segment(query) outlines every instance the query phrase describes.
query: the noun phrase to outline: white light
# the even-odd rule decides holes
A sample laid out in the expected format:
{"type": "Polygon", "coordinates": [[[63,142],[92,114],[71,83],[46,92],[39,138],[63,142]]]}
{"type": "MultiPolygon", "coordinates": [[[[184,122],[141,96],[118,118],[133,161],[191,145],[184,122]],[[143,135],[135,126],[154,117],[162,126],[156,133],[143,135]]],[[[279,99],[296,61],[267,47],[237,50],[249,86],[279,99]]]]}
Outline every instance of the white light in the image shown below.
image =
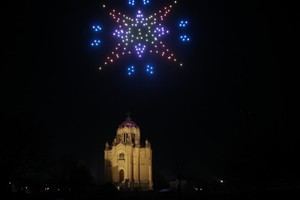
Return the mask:
{"type": "MultiPolygon", "coordinates": [[[[116,22],[117,19],[119,21],[117,30],[112,34],[119,39],[118,47],[124,50],[117,51],[119,52],[112,53],[114,59],[108,58],[105,63],[106,64],[117,61],[119,56],[127,54],[134,54],[139,58],[143,57],[144,53],[147,52],[159,54],[163,56],[172,61],[177,62],[176,58],[174,58],[174,54],[170,54],[170,50],[163,44],[160,38],[170,33],[163,25],[162,21],[167,14],[171,11],[172,5],[169,5],[164,7],[156,13],[145,18],[142,10],[137,9],[134,18],[127,17],[126,15],[120,13],[115,10],[112,10],[111,14],[116,22]],[[148,51],[149,45],[153,50],[148,51]],[[133,46],[133,51],[127,51],[132,48],[133,46]],[[129,48],[127,50],[123,47],[129,48]]],[[[140,3],[136,0],[127,0],[128,3],[133,6],[140,3]]],[[[144,2],[150,2],[150,0],[138,0],[144,2]]],[[[187,40],[187,38],[180,38],[180,40],[187,40]]],[[[177,0],[173,0],[173,3],[177,3],[177,0]]],[[[103,69],[99,67],[99,70],[103,69]]],[[[101,45],[101,43],[98,44],[101,45]]]]}

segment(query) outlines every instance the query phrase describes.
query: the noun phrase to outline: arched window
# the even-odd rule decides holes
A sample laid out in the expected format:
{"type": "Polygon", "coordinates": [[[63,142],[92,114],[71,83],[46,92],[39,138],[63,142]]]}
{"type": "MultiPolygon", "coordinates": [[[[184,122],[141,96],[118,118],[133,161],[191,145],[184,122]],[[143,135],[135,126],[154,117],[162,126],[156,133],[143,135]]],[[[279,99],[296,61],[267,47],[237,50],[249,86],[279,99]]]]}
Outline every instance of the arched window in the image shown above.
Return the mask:
{"type": "Polygon", "coordinates": [[[125,160],[125,156],[124,153],[120,153],[119,156],[119,160],[125,160]]]}

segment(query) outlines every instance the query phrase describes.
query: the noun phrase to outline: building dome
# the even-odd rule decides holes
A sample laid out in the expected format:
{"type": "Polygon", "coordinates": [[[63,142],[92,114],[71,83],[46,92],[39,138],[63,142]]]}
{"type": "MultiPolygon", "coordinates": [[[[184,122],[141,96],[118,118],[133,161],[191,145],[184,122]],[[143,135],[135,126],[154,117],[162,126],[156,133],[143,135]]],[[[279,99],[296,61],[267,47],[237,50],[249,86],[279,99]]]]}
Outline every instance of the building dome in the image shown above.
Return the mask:
{"type": "Polygon", "coordinates": [[[140,130],[137,124],[133,121],[132,121],[130,117],[127,117],[127,119],[119,125],[118,129],[117,130],[117,134],[115,142],[115,144],[123,143],[126,144],[140,145],[140,130]]]}
{"type": "Polygon", "coordinates": [[[120,124],[119,127],[120,128],[138,128],[138,125],[133,121],[132,121],[130,117],[126,117],[128,118],[120,124]]]}

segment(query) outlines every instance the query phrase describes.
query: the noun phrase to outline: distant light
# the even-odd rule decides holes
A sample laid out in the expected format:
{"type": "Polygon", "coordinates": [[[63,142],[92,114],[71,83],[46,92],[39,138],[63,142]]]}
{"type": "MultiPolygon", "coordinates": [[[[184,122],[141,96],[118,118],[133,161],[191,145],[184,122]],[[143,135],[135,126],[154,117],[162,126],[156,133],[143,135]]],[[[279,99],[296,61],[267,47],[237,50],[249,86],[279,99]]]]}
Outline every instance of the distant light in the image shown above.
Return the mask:
{"type": "Polygon", "coordinates": [[[12,184],[10,180],[8,183],[10,186],[12,184]]]}
{"type": "Polygon", "coordinates": [[[93,31],[98,32],[102,30],[102,27],[99,25],[93,25],[92,27],[93,31]]]}
{"type": "Polygon", "coordinates": [[[179,25],[180,28],[183,28],[187,27],[189,22],[186,20],[180,20],[179,25]]]}
{"type": "Polygon", "coordinates": [[[131,6],[134,6],[135,4],[135,0],[128,0],[128,4],[131,6]]]}
{"type": "Polygon", "coordinates": [[[106,5],[104,4],[101,6],[104,8],[106,8],[106,5]]]}
{"type": "Polygon", "coordinates": [[[146,64],[146,73],[150,74],[151,75],[155,74],[154,73],[154,67],[153,66],[148,64],[147,66],[146,64]]]}
{"type": "Polygon", "coordinates": [[[145,51],[146,45],[139,43],[136,45],[135,46],[135,50],[139,58],[141,58],[145,51]]]}
{"type": "Polygon", "coordinates": [[[179,37],[182,42],[185,43],[190,42],[190,37],[187,35],[180,35],[180,37],[179,37]]]}
{"type": "Polygon", "coordinates": [[[183,65],[183,63],[178,64],[182,67],[183,65]]]}
{"type": "Polygon", "coordinates": [[[97,39],[96,39],[92,41],[90,45],[93,47],[96,47],[100,45],[101,41],[97,39]]]}
{"type": "Polygon", "coordinates": [[[127,68],[127,72],[128,76],[132,76],[135,72],[135,67],[134,66],[130,66],[127,68]]]}
{"type": "Polygon", "coordinates": [[[150,0],[143,0],[143,4],[146,5],[150,3],[150,0]]]}
{"type": "Polygon", "coordinates": [[[224,183],[224,180],[220,179],[219,181],[220,183],[224,183]]]}
{"type": "Polygon", "coordinates": [[[101,65],[98,69],[101,71],[102,69],[101,65]]]}
{"type": "MultiPolygon", "coordinates": [[[[122,56],[135,55],[138,59],[142,59],[149,53],[158,55],[172,62],[175,62],[178,67],[179,64],[178,59],[170,49],[163,43],[162,38],[171,33],[163,23],[178,0],[174,0],[167,6],[165,6],[151,15],[146,16],[143,12],[142,8],[146,5],[151,4],[152,0],[127,0],[126,2],[130,7],[137,8],[134,16],[130,17],[114,9],[113,9],[108,13],[113,19],[116,24],[116,28],[111,33],[118,42],[116,46],[105,60],[103,66],[105,66],[118,61],[122,56]]],[[[188,42],[191,40],[189,36],[185,35],[178,42],[188,42]]],[[[134,71],[124,69],[124,71],[130,76],[134,75],[134,71]]],[[[180,26],[186,26],[189,22],[185,19],[181,21],[180,26]]],[[[147,74],[152,75],[157,72],[152,69],[148,69],[147,74]]],[[[91,46],[95,47],[102,44],[93,42],[91,46]]],[[[189,33],[187,32],[180,32],[181,35],[189,33]]],[[[102,4],[104,8],[106,6],[102,4]]]]}

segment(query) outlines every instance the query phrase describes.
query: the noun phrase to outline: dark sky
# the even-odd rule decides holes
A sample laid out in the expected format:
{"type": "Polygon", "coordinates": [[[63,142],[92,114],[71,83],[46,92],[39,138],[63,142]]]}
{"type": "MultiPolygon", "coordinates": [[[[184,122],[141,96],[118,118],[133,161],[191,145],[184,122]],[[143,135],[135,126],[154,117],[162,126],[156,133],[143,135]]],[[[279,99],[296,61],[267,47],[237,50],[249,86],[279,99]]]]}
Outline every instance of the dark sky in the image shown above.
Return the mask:
{"type": "MultiPolygon", "coordinates": [[[[23,138],[25,143],[40,144],[54,157],[69,155],[86,161],[95,175],[102,172],[104,143],[114,138],[117,126],[125,119],[127,111],[131,113],[131,117],[140,127],[143,140],[148,138],[152,144],[155,172],[170,176],[177,173],[180,164],[186,176],[208,177],[232,177],[261,179],[284,178],[293,178],[292,174],[296,172],[294,161],[296,142],[287,132],[288,121],[286,92],[283,83],[282,67],[287,64],[288,53],[283,49],[289,49],[293,30],[291,9],[278,1],[224,1],[220,0],[180,1],[182,6],[173,13],[171,21],[182,16],[189,16],[192,24],[191,32],[193,40],[189,48],[175,48],[177,54],[183,55],[187,61],[183,69],[178,69],[156,58],[156,74],[150,78],[141,73],[134,77],[126,76],[125,65],[117,64],[99,74],[96,64],[102,62],[104,50],[94,51],[87,45],[92,36],[89,30],[90,24],[98,20],[110,25],[110,19],[104,15],[98,6],[100,1],[74,0],[56,1],[51,0],[8,5],[13,10],[3,17],[7,30],[5,57],[1,75],[3,102],[1,108],[4,114],[4,122],[3,135],[16,135],[15,139],[23,138]]],[[[126,12],[126,8],[118,4],[121,9],[126,12]]]]}

